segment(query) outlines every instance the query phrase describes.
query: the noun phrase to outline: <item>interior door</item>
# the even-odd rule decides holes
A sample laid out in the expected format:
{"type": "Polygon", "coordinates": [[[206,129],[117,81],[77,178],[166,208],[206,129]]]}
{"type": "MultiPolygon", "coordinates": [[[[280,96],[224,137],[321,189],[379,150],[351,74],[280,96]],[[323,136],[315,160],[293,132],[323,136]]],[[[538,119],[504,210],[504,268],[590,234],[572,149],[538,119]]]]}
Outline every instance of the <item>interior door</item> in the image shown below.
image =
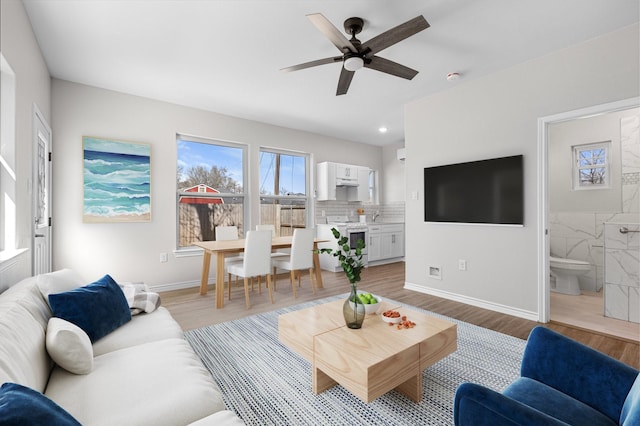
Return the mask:
{"type": "Polygon", "coordinates": [[[33,234],[33,275],[51,272],[52,267],[51,244],[52,233],[51,218],[51,130],[38,108],[34,104],[34,135],[33,194],[34,229],[33,234]]]}

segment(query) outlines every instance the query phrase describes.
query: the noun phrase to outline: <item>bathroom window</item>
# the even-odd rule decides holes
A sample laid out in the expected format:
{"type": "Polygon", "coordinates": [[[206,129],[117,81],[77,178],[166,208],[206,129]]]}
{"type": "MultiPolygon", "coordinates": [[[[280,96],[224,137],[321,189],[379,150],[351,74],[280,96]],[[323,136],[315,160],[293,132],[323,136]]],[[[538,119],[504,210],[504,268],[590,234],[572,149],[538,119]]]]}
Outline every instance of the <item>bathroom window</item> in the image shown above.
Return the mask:
{"type": "Polygon", "coordinates": [[[573,146],[574,169],[574,190],[608,188],[609,187],[610,173],[610,164],[609,160],[610,142],[597,143],[573,146]]]}

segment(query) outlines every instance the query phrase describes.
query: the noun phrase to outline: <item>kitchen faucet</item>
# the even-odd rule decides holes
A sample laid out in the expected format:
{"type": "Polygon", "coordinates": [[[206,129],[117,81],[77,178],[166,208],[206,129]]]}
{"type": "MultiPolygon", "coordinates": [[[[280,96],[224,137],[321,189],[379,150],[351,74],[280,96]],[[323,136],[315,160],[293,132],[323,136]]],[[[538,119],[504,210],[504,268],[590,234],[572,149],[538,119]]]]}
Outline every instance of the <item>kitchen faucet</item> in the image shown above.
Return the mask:
{"type": "Polygon", "coordinates": [[[379,216],[379,211],[376,211],[372,216],[372,221],[375,222],[377,217],[379,216]]]}

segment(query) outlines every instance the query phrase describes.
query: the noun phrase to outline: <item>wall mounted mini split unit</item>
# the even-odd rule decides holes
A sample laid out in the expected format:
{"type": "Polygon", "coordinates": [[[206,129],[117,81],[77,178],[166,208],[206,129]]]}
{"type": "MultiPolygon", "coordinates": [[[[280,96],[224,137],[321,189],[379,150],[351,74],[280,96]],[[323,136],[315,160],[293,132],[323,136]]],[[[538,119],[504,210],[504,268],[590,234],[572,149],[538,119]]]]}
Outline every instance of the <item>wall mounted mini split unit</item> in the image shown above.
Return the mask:
{"type": "Polygon", "coordinates": [[[401,161],[404,161],[406,158],[406,150],[403,146],[403,148],[399,148],[397,151],[397,159],[401,161]]]}

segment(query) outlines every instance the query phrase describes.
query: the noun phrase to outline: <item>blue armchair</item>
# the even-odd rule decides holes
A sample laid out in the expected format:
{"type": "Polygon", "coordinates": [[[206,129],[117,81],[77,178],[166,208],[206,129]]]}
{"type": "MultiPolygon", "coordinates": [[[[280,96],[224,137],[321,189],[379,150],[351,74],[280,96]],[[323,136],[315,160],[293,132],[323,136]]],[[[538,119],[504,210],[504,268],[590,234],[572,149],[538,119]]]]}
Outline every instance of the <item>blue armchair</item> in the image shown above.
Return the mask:
{"type": "Polygon", "coordinates": [[[459,426],[540,425],[607,425],[640,426],[640,375],[638,371],[618,361],[549,329],[539,326],[532,330],[526,346],[521,366],[521,376],[512,383],[501,393],[473,383],[462,383],[457,389],[454,402],[454,423],[459,426]]]}

